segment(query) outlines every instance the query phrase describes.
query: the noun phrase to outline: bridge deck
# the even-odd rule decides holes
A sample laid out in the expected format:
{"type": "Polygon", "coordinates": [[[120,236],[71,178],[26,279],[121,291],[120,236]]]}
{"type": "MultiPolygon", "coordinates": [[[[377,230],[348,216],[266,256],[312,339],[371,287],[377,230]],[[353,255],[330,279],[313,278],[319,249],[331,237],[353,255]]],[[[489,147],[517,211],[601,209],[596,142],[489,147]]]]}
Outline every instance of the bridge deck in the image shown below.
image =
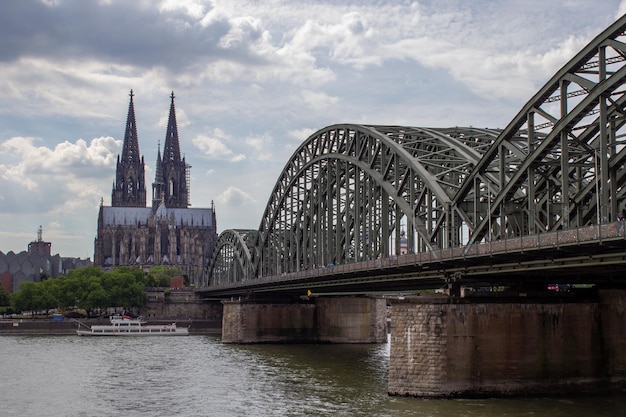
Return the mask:
{"type": "Polygon", "coordinates": [[[305,294],[307,290],[325,292],[344,292],[407,291],[428,288],[437,288],[448,282],[456,282],[469,285],[504,285],[517,282],[566,283],[594,283],[619,282],[626,271],[626,228],[614,223],[500,240],[467,246],[440,249],[425,253],[409,254],[357,263],[329,266],[286,274],[246,279],[241,282],[199,289],[208,296],[231,296],[249,293],[286,292],[305,294]]]}

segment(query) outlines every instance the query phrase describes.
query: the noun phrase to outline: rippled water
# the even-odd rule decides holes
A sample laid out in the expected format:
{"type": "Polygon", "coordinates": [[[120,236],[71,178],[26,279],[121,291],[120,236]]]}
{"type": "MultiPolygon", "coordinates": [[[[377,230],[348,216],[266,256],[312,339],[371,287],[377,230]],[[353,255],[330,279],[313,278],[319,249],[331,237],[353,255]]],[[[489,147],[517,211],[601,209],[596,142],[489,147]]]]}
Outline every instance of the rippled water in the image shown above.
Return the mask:
{"type": "Polygon", "coordinates": [[[388,396],[386,392],[389,345],[225,345],[215,336],[197,336],[162,338],[84,338],[73,336],[28,337],[2,336],[0,340],[0,416],[391,416],[499,416],[625,416],[626,397],[602,397],[559,399],[426,400],[388,396]]]}

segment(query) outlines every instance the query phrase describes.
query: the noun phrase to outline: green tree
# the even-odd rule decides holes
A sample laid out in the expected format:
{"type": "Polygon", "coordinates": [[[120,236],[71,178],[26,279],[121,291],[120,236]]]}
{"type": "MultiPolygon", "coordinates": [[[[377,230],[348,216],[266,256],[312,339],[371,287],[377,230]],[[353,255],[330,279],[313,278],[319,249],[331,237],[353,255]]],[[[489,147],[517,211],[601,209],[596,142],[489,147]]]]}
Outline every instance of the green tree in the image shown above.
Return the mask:
{"type": "Polygon", "coordinates": [[[75,270],[70,270],[65,277],[55,279],[55,281],[60,279],[59,285],[59,289],[61,293],[58,297],[62,299],[61,304],[67,308],[78,307],[87,309],[91,308],[83,306],[90,304],[87,300],[90,296],[90,291],[99,291],[94,282],[101,282],[106,273],[100,269],[95,267],[87,267],[75,270]]]}
{"type": "Polygon", "coordinates": [[[14,311],[31,311],[33,315],[38,310],[47,310],[56,307],[58,303],[54,296],[52,295],[42,283],[25,282],[20,285],[20,290],[14,293],[11,298],[11,304],[14,311]]]}
{"type": "Polygon", "coordinates": [[[20,290],[12,293],[11,298],[11,305],[13,310],[18,312],[27,311],[31,311],[36,309],[36,300],[37,284],[32,282],[23,282],[20,286],[20,290]]]}
{"type": "Polygon", "coordinates": [[[102,286],[102,280],[100,277],[92,276],[87,278],[86,279],[83,288],[82,298],[78,304],[78,307],[87,310],[99,310],[109,306],[109,296],[102,286]]]}
{"type": "Polygon", "coordinates": [[[145,290],[147,279],[141,270],[125,267],[119,267],[110,272],[104,277],[103,284],[104,290],[109,294],[111,306],[128,308],[139,307],[144,304],[146,299],[145,290]]]}
{"type": "Polygon", "coordinates": [[[173,266],[167,265],[158,265],[153,267],[149,269],[149,274],[152,278],[152,283],[157,284],[151,286],[165,287],[169,287],[171,284],[171,278],[183,275],[183,271],[173,266]]]}
{"type": "Polygon", "coordinates": [[[0,285],[0,306],[9,306],[10,304],[10,296],[8,292],[0,285]]]}
{"type": "Polygon", "coordinates": [[[49,291],[51,291],[57,301],[59,308],[65,308],[76,305],[74,294],[70,289],[70,285],[69,280],[66,276],[61,276],[56,278],[47,280],[49,291]]]}
{"type": "Polygon", "coordinates": [[[81,269],[69,271],[66,276],[46,280],[40,283],[26,282],[21,285],[20,290],[12,294],[10,298],[10,303],[14,311],[39,310],[55,308],[79,308],[87,310],[95,310],[110,307],[121,307],[130,308],[142,306],[146,302],[145,288],[149,280],[142,270],[128,267],[117,268],[107,274],[98,268],[89,267],[81,269]]]}
{"type": "Polygon", "coordinates": [[[44,281],[37,284],[38,292],[38,299],[37,301],[39,305],[38,309],[44,310],[53,309],[59,307],[59,302],[56,295],[54,280],[49,279],[44,281]]]}

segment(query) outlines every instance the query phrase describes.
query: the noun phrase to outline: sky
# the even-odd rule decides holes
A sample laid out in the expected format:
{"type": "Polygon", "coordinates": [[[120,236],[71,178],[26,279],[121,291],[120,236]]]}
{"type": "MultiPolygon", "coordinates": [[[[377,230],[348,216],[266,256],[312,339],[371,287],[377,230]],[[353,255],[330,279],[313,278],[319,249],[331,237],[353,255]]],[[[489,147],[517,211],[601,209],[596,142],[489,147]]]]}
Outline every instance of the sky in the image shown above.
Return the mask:
{"type": "Polygon", "coordinates": [[[52,243],[52,253],[67,257],[93,258],[99,205],[110,205],[117,155],[121,153],[130,94],[133,89],[140,152],[146,163],[147,205],[150,201],[158,148],[164,142],[171,95],[174,91],[181,151],[191,168],[190,207],[207,208],[215,204],[218,233],[228,229],[257,229],[272,189],[293,152],[315,131],[337,123],[378,124],[429,127],[473,126],[502,129],[549,78],[589,42],[626,11],[626,0],[556,0],[422,0],[299,1],[289,0],[93,0],[3,0],[0,11],[0,252],[23,252],[42,226],[44,240],[52,243]]]}

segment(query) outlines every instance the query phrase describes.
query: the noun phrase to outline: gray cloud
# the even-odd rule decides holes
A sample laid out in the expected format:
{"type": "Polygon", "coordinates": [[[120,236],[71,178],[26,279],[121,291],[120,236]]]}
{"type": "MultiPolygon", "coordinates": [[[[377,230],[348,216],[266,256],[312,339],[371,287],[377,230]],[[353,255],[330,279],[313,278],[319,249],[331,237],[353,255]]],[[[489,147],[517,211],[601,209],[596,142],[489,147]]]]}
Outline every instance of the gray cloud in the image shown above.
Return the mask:
{"type": "Polygon", "coordinates": [[[75,0],[62,0],[49,5],[35,1],[15,1],[3,2],[0,18],[0,61],[13,61],[23,57],[44,57],[62,59],[86,59],[90,58],[117,63],[131,64],[140,67],[162,66],[169,69],[175,69],[192,65],[205,59],[241,59],[235,47],[225,48],[219,44],[221,38],[229,33],[232,24],[225,18],[212,19],[207,26],[201,25],[199,20],[180,10],[158,10],[152,2],[136,1],[116,1],[106,2],[75,0]]]}

